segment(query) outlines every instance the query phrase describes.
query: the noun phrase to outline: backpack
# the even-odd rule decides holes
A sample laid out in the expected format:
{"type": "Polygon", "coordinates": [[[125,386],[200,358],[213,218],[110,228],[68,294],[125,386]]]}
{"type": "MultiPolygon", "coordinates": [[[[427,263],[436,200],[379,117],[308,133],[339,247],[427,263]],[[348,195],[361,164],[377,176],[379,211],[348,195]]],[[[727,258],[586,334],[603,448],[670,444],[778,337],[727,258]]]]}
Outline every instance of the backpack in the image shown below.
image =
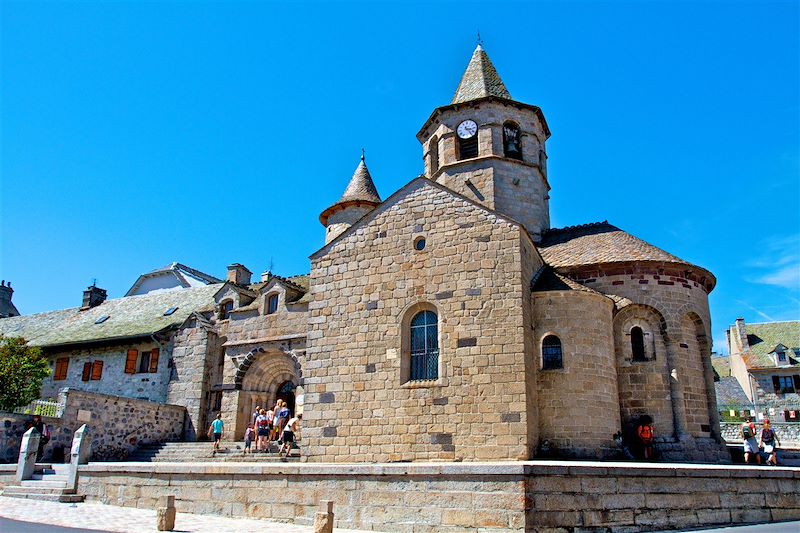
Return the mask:
{"type": "Polygon", "coordinates": [[[650,425],[643,425],[641,429],[641,438],[647,440],[648,440],[653,438],[653,434],[652,429],[650,425]]]}
{"type": "Polygon", "coordinates": [[[745,440],[749,439],[753,437],[754,437],[752,429],[749,425],[750,424],[746,424],[742,426],[742,434],[745,440]]]}
{"type": "Polygon", "coordinates": [[[265,428],[268,426],[268,422],[266,418],[267,417],[259,417],[258,421],[257,419],[257,424],[259,428],[265,428]]]}

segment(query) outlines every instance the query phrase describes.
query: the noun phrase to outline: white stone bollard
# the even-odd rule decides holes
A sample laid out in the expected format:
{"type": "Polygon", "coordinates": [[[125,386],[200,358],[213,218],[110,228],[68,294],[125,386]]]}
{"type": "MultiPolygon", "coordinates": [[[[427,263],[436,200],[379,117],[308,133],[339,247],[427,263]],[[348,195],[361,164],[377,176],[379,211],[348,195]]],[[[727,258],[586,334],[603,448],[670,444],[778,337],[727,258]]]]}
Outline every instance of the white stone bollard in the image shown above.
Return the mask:
{"type": "Polygon", "coordinates": [[[175,526],[176,513],[176,509],[174,505],[174,496],[171,495],[167,496],[163,496],[159,498],[159,506],[157,509],[157,522],[156,526],[158,531],[173,531],[175,526]]]}
{"type": "Polygon", "coordinates": [[[333,501],[322,501],[322,505],[326,510],[315,513],[314,528],[314,533],[333,533],[334,516],[333,509],[333,501]]]}
{"type": "Polygon", "coordinates": [[[16,481],[19,482],[26,480],[31,479],[34,471],[37,453],[41,435],[36,429],[32,427],[24,433],[22,438],[16,474],[16,481]]]}
{"type": "Polygon", "coordinates": [[[67,487],[73,491],[77,491],[78,481],[78,465],[86,462],[85,458],[87,458],[89,445],[88,433],[89,432],[85,423],[75,433],[72,442],[70,453],[70,465],[68,473],[68,478],[67,487]]]}

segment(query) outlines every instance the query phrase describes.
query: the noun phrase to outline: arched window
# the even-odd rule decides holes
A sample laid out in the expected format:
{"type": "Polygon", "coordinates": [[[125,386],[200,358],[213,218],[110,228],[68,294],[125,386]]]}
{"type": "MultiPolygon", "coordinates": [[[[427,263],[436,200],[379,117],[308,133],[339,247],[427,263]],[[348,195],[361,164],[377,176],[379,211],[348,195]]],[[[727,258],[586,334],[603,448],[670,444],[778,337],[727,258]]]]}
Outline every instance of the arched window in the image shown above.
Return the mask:
{"type": "Polygon", "coordinates": [[[225,320],[229,319],[231,310],[233,309],[233,300],[225,300],[220,305],[220,310],[219,317],[221,320],[225,320]]]}
{"type": "Polygon", "coordinates": [[[267,306],[267,310],[266,314],[272,314],[276,312],[278,307],[278,294],[273,294],[268,296],[267,306]]]}
{"type": "Polygon", "coordinates": [[[506,122],[503,127],[503,144],[505,157],[519,160],[523,159],[522,155],[521,136],[520,130],[513,122],[506,122]]]}
{"type": "Polygon", "coordinates": [[[438,379],[438,318],[435,312],[425,310],[416,314],[411,321],[410,326],[410,381],[433,380],[438,379]]]}
{"type": "Polygon", "coordinates": [[[642,328],[635,326],[630,331],[632,355],[633,361],[646,361],[647,359],[645,352],[644,335],[642,328]]]}
{"type": "Polygon", "coordinates": [[[439,158],[438,137],[434,136],[429,143],[430,173],[431,177],[438,171],[439,167],[439,158]]]}
{"type": "Polygon", "coordinates": [[[542,342],[542,370],[559,369],[563,368],[563,364],[562,347],[560,339],[554,335],[547,335],[542,342]]]}

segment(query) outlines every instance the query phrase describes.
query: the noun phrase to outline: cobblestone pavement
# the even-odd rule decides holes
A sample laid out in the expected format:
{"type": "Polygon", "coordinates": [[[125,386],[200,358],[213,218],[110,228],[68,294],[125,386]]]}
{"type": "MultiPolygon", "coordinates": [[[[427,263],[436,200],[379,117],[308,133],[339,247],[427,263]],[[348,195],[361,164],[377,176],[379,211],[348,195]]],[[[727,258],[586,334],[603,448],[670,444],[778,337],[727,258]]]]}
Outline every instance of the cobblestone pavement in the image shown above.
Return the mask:
{"type": "MultiPolygon", "coordinates": [[[[0,517],[16,520],[76,528],[125,533],[131,532],[142,533],[156,532],[156,514],[154,510],[120,507],[95,503],[87,503],[73,504],[38,501],[0,496],[0,517]]],[[[175,531],[190,533],[252,533],[256,530],[260,533],[313,533],[313,527],[261,520],[228,518],[219,516],[178,513],[176,518],[175,531]]],[[[337,529],[336,533],[359,533],[355,530],[337,529]]]]}

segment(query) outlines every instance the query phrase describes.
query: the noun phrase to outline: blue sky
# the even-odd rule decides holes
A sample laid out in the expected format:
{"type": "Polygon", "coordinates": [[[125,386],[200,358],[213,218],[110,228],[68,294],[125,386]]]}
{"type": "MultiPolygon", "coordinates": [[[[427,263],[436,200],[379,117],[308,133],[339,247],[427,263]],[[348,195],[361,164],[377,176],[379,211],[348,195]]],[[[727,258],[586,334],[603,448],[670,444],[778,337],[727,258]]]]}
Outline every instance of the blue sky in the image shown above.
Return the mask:
{"type": "Polygon", "coordinates": [[[489,54],[514,99],[541,106],[553,134],[547,146],[554,227],[606,220],[684,259],[710,269],[719,281],[710,298],[716,350],[720,349],[725,327],[740,315],[749,322],[800,319],[800,101],[797,2],[632,2],[428,3],[18,2],[2,2],[2,114],[0,154],[0,278],[13,281],[15,305],[25,314],[78,305],[84,288],[94,279],[114,297],[121,297],[139,274],[176,260],[222,278],[227,264],[240,261],[258,274],[272,262],[276,273],[288,275],[308,272],[308,258],[325,240],[317,215],[340,196],[365,147],[369,168],[384,199],[422,171],[421,149],[414,136],[434,108],[449,103],[480,31],[489,54]]]}

